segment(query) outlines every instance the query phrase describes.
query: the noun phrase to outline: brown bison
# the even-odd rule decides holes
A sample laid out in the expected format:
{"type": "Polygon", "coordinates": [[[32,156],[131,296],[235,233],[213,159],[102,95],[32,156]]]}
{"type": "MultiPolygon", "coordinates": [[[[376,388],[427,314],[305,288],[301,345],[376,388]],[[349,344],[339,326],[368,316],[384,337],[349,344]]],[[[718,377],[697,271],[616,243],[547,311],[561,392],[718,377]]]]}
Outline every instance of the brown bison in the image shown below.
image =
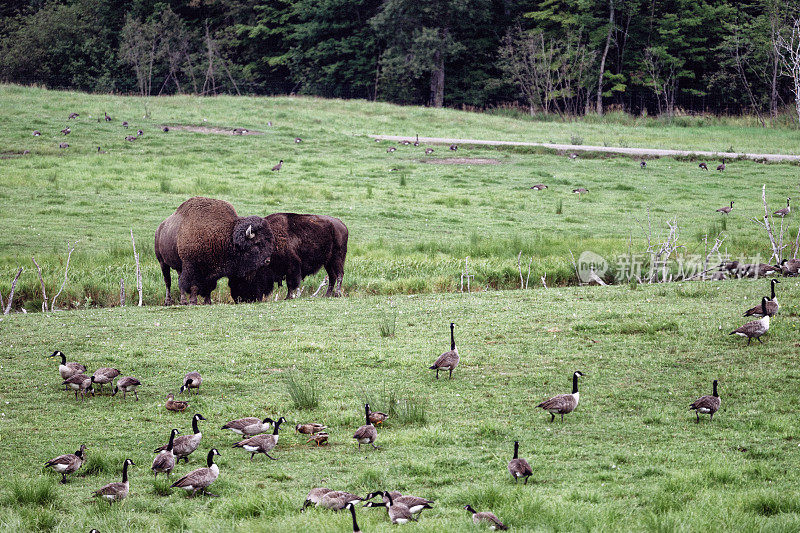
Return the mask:
{"type": "Polygon", "coordinates": [[[210,295],[221,277],[249,278],[261,267],[269,262],[273,247],[273,235],[264,219],[257,216],[239,217],[231,204],[224,201],[200,197],[194,197],[181,204],[174,213],[161,223],[155,234],[155,253],[161,267],[166,287],[165,305],[172,305],[170,268],[176,269],[179,276],[178,284],[181,294],[181,303],[186,303],[184,295],[189,294],[189,304],[196,304],[198,295],[203,296],[206,304],[211,303],[210,295]]]}
{"type": "Polygon", "coordinates": [[[252,302],[261,300],[271,294],[275,283],[280,284],[285,278],[288,290],[287,299],[294,298],[303,278],[315,273],[324,267],[328,275],[329,283],[326,296],[342,296],[343,269],[347,251],[348,229],[342,221],[333,217],[317,215],[286,213],[275,213],[264,218],[265,225],[269,225],[274,235],[274,248],[269,265],[262,266],[253,277],[249,279],[237,276],[229,276],[229,284],[234,301],[252,302]]]}

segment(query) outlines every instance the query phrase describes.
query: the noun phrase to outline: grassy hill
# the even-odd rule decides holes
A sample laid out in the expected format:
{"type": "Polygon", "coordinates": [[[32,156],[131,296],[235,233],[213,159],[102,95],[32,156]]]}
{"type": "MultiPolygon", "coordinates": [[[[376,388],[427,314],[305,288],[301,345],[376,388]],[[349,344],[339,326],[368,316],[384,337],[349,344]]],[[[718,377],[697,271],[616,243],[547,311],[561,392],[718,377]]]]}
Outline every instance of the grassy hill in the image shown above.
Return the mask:
{"type": "MultiPolygon", "coordinates": [[[[122,277],[129,290],[134,284],[130,229],[142,255],[146,304],[163,302],[163,282],[151,248],[155,227],[192,194],[230,200],[241,214],[266,214],[279,211],[324,213],[342,218],[351,234],[344,290],[351,295],[456,291],[467,255],[477,289],[518,287],[517,255],[522,252],[524,266],[532,258],[532,280],[546,273],[551,286],[575,282],[568,251],[592,250],[610,258],[644,249],[643,224],[649,208],[656,234],[667,218],[677,217],[687,254],[703,252],[702,237],[724,230],[728,236],[724,248],[733,256],[766,254],[768,243],[750,217],[760,216],[760,186],[767,183],[771,205],[776,209],[797,190],[796,166],[732,161],[724,173],[700,171],[696,162],[667,159],[652,160],[645,171],[631,158],[570,158],[540,150],[462,146],[455,155],[442,145],[428,158],[422,148],[375,142],[366,135],[377,133],[434,135],[476,138],[695,149],[742,150],[797,153],[800,131],[737,126],[735,121],[686,120],[695,127],[668,126],[654,119],[597,119],[572,122],[542,122],[451,110],[402,107],[378,103],[300,98],[169,97],[150,99],[51,91],[0,85],[0,128],[5,156],[0,184],[0,291],[7,295],[16,267],[25,266],[16,297],[30,312],[41,308],[40,288],[30,257],[42,264],[50,297],[62,283],[67,241],[78,241],[61,306],[116,306],[122,277]],[[182,126],[256,129],[263,134],[236,136],[178,130],[182,126]],[[494,159],[496,164],[441,164],[430,159],[494,159]],[[734,199],[736,208],[726,220],[714,210],[734,199]],[[145,135],[133,142],[123,140],[139,128],[145,135]],[[579,197],[570,193],[576,187],[587,187],[591,193],[579,197]],[[534,183],[549,184],[544,192],[529,190],[534,183]],[[280,172],[269,171],[281,158],[286,162],[280,172]],[[106,111],[115,120],[96,122],[106,111]],[[73,132],[65,137],[59,131],[69,124],[73,132]],[[80,112],[78,119],[67,121],[69,112],[80,112]],[[69,149],[58,149],[58,142],[69,142],[69,149]],[[166,124],[174,128],[166,134],[159,127],[166,124]]],[[[223,280],[215,300],[227,301],[227,286],[223,280]]],[[[305,281],[312,292],[322,275],[305,281]]]]}

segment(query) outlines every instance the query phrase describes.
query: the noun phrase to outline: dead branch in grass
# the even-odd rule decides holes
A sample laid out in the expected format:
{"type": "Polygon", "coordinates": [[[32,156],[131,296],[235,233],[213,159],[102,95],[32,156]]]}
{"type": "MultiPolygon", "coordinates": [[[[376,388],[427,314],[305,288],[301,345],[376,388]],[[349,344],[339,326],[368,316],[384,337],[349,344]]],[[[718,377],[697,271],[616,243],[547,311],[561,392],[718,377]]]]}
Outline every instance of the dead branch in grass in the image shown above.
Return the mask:
{"type": "Polygon", "coordinates": [[[3,311],[4,316],[10,313],[12,307],[14,294],[18,280],[24,268],[20,267],[17,272],[12,283],[7,305],[3,311]]]}
{"type": "Polygon", "coordinates": [[[71,245],[67,243],[68,252],[67,263],[66,261],[64,280],[59,290],[53,299],[50,305],[50,310],[53,311],[56,309],[55,305],[57,299],[63,290],[67,282],[68,278],[68,272],[71,255],[75,249],[78,241],[75,241],[75,244],[71,245]]]}

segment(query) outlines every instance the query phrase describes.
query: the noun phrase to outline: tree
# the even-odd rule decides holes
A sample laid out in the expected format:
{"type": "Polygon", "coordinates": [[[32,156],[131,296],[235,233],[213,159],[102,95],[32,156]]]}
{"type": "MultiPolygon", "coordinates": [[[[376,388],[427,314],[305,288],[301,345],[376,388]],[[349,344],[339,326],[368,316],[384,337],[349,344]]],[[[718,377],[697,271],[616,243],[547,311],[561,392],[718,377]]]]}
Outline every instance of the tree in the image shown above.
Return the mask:
{"type": "Polygon", "coordinates": [[[800,14],[794,14],[790,19],[790,23],[778,35],[776,46],[776,51],[780,59],[783,75],[788,76],[792,83],[792,91],[795,97],[795,106],[798,117],[798,121],[800,121],[800,14]]]}

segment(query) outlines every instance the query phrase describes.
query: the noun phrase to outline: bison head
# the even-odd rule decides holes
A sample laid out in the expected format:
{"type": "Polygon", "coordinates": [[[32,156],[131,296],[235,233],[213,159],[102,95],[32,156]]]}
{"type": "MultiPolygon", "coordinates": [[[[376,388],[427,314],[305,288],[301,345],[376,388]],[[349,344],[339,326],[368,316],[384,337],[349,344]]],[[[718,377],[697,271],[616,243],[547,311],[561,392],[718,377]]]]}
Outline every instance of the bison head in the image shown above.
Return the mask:
{"type": "Polygon", "coordinates": [[[249,277],[260,267],[269,263],[273,248],[273,235],[268,223],[263,218],[256,216],[239,218],[234,227],[232,237],[235,248],[234,275],[244,277],[249,277]]]}

